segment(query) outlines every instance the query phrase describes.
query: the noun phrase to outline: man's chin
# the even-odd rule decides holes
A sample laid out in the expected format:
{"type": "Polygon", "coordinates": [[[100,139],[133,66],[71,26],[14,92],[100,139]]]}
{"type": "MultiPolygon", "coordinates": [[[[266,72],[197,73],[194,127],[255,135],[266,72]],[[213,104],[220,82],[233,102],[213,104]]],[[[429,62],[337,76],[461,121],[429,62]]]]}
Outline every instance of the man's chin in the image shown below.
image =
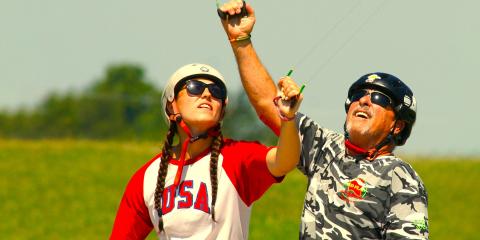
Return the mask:
{"type": "Polygon", "coordinates": [[[369,128],[364,125],[360,126],[353,123],[354,124],[347,123],[347,131],[351,137],[352,136],[354,135],[357,136],[363,136],[367,134],[369,130],[369,128]]]}

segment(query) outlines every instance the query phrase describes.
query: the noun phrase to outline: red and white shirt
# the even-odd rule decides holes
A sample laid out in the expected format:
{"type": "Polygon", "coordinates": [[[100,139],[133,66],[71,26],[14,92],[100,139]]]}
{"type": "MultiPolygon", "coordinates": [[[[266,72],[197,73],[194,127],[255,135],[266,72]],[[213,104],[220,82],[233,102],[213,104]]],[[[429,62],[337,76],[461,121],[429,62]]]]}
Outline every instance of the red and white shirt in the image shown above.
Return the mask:
{"type": "Polygon", "coordinates": [[[134,174],[127,186],[119,207],[110,239],[144,239],[154,228],[160,239],[248,239],[248,233],[251,207],[253,202],[260,198],[269,187],[274,183],[282,181],[283,177],[279,178],[274,177],[269,171],[266,164],[266,154],[271,149],[257,142],[236,141],[227,139],[223,143],[218,160],[218,186],[215,210],[215,223],[212,219],[211,212],[210,153],[210,148],[195,158],[187,160],[184,167],[181,180],[176,192],[173,184],[179,161],[172,159],[169,164],[165,184],[162,207],[164,226],[164,231],[158,233],[158,215],[154,207],[154,196],[161,157],[157,155],[134,174]]]}

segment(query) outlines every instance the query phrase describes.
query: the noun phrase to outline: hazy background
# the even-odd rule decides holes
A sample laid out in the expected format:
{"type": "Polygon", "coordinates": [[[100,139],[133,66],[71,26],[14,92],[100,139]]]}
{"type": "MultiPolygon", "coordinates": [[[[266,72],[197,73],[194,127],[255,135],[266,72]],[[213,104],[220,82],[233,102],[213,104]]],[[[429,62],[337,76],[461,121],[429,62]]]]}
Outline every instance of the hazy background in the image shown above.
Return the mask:
{"type": "MultiPolygon", "coordinates": [[[[411,154],[480,155],[480,144],[477,139],[480,129],[477,123],[480,116],[475,104],[478,86],[477,73],[479,67],[480,43],[480,2],[464,0],[454,1],[372,0],[324,1],[316,0],[294,1],[248,1],[256,9],[257,21],[252,38],[262,60],[274,78],[279,78],[291,68],[295,68],[293,76],[301,83],[306,82],[305,97],[301,110],[328,128],[341,131],[345,116],[343,105],[348,87],[357,78],[367,72],[378,71],[393,73],[409,84],[417,97],[418,115],[411,139],[398,152],[411,154]]],[[[42,1],[0,0],[0,109],[15,109],[21,106],[33,107],[52,91],[80,90],[100,77],[106,66],[113,63],[132,62],[144,66],[149,79],[160,88],[178,67],[191,62],[209,63],[219,69],[229,81],[231,90],[242,90],[232,53],[215,12],[215,1],[154,1],[146,0],[134,1],[92,0],[74,1],[46,0],[42,1]]]]}

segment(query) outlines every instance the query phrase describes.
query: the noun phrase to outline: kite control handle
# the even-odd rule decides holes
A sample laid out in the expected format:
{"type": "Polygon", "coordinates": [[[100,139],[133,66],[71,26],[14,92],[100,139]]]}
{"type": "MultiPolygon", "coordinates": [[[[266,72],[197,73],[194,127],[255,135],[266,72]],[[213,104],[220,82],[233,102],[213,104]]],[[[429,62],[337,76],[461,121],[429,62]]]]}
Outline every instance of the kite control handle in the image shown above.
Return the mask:
{"type": "Polygon", "coordinates": [[[296,104],[298,100],[299,95],[302,93],[305,87],[305,85],[304,83],[301,87],[301,88],[298,95],[294,97],[290,100],[290,107],[294,107],[296,104]]]}
{"type": "MultiPolygon", "coordinates": [[[[301,87],[299,92],[298,95],[292,98],[291,98],[290,102],[290,106],[291,108],[295,106],[298,100],[298,98],[303,91],[305,87],[305,85],[304,83],[301,87]]],[[[289,77],[290,77],[293,72],[293,69],[289,70],[289,71],[286,76],[289,77]]]]}
{"type": "MultiPolygon", "coordinates": [[[[248,16],[247,10],[246,9],[246,5],[245,1],[243,1],[243,5],[240,13],[235,15],[231,16],[232,18],[235,17],[240,17],[240,18],[248,16]]],[[[228,13],[226,13],[220,10],[219,6],[217,4],[217,13],[220,18],[224,20],[226,20],[228,13]]]]}

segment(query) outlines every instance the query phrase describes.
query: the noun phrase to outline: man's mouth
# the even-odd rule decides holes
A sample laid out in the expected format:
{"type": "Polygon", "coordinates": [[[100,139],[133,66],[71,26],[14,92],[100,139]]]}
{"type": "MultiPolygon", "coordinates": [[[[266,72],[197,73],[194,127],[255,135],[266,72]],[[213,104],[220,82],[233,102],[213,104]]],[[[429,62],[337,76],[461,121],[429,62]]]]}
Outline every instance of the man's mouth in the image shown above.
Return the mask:
{"type": "Polygon", "coordinates": [[[357,117],[364,118],[364,119],[368,119],[368,115],[366,113],[362,112],[358,112],[354,115],[357,117]]]}
{"type": "Polygon", "coordinates": [[[356,117],[360,118],[367,119],[371,118],[371,116],[368,111],[360,110],[359,110],[355,112],[354,115],[356,117]]]}

